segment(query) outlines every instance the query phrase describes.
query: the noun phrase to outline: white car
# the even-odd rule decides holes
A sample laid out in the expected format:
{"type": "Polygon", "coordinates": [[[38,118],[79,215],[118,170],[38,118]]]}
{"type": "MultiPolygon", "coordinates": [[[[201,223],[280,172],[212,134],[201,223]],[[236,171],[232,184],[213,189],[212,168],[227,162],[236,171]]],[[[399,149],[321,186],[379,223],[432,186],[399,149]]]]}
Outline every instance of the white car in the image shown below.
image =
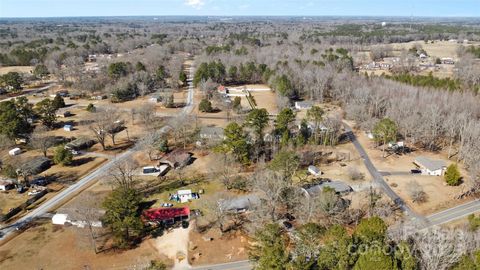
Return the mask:
{"type": "Polygon", "coordinates": [[[28,193],[29,196],[33,196],[38,194],[42,191],[37,190],[33,190],[29,192],[28,193]]]}

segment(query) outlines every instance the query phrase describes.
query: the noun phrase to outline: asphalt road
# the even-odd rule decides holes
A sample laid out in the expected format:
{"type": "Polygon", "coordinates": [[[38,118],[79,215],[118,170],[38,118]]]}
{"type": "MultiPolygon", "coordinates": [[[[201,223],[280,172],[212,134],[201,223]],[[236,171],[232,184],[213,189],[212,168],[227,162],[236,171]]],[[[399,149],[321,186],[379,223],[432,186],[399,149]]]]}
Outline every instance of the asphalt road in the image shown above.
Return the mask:
{"type": "Polygon", "coordinates": [[[211,265],[201,266],[191,268],[191,269],[196,270],[249,270],[253,269],[251,263],[247,260],[243,260],[245,261],[240,261],[227,263],[211,265]]]}
{"type": "Polygon", "coordinates": [[[423,225],[427,226],[427,220],[422,216],[416,213],[409,207],[405,203],[391,188],[388,184],[384,179],[382,175],[376,168],[370,159],[368,155],[360,143],[357,139],[350,126],[344,124],[348,136],[363,160],[365,165],[372,177],[375,185],[376,186],[382,189],[385,194],[401,209],[409,216],[412,221],[416,221],[423,225]]]}
{"type": "Polygon", "coordinates": [[[74,195],[83,190],[84,187],[97,178],[107,173],[110,168],[117,162],[125,159],[130,156],[133,152],[133,150],[127,150],[127,151],[115,157],[91,173],[81,179],[56,195],[39,206],[12,224],[7,227],[0,230],[3,234],[0,240],[6,237],[13,232],[19,227],[30,222],[35,219],[47,213],[51,209],[59,205],[71,196],[74,195]]]}
{"type": "Polygon", "coordinates": [[[473,213],[480,211],[480,200],[477,199],[473,201],[444,210],[426,217],[428,224],[427,228],[431,226],[439,225],[465,217],[473,213]]]}
{"type": "MultiPolygon", "coordinates": [[[[55,207],[57,207],[64,203],[66,199],[79,193],[90,183],[99,177],[104,175],[119,161],[126,159],[132,155],[135,151],[134,149],[130,149],[125,152],[111,159],[91,173],[79,180],[75,183],[59,193],[22,217],[12,224],[1,229],[0,230],[0,241],[8,236],[18,228],[32,221],[37,218],[42,216],[55,207]]],[[[192,112],[193,108],[193,94],[194,88],[191,78],[188,83],[189,83],[186,105],[180,114],[188,114],[192,112]]],[[[172,128],[168,126],[165,126],[159,130],[162,133],[167,132],[172,128]]],[[[192,66],[190,69],[190,79],[193,75],[194,70],[192,66]]],[[[41,91],[48,89],[48,87],[41,91]]]]}

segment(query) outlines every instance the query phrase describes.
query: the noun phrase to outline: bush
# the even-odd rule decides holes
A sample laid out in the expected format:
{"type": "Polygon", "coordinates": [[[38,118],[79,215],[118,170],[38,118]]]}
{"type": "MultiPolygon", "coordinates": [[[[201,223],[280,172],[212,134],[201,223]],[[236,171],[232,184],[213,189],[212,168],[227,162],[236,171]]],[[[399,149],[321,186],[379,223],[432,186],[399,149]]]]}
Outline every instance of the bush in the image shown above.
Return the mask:
{"type": "Polygon", "coordinates": [[[55,164],[60,164],[64,166],[67,166],[72,164],[73,160],[73,154],[68,150],[64,148],[64,145],[59,145],[55,150],[53,160],[55,164]]]}
{"type": "Polygon", "coordinates": [[[470,230],[475,231],[480,227],[480,217],[476,217],[474,214],[470,214],[468,217],[468,219],[470,230]]]}
{"type": "Polygon", "coordinates": [[[199,110],[202,112],[212,112],[213,110],[212,105],[210,101],[206,99],[202,99],[199,105],[199,110]]]}
{"type": "Polygon", "coordinates": [[[426,201],[427,199],[427,195],[424,191],[422,187],[416,181],[412,181],[408,184],[407,188],[407,192],[412,200],[412,202],[418,203],[422,203],[426,201]]]}
{"type": "Polygon", "coordinates": [[[86,108],[86,111],[91,112],[91,113],[96,112],[96,106],[95,108],[94,104],[90,103],[86,108]]]}
{"type": "Polygon", "coordinates": [[[364,175],[364,174],[359,171],[357,167],[349,167],[347,171],[348,174],[350,179],[353,180],[363,180],[365,176],[364,175]]]}
{"type": "Polygon", "coordinates": [[[447,169],[444,177],[446,182],[449,186],[457,186],[459,185],[461,181],[461,177],[460,173],[456,164],[451,164],[447,169]]]}
{"type": "Polygon", "coordinates": [[[57,110],[61,108],[64,108],[66,105],[64,99],[60,95],[56,95],[52,102],[52,106],[57,110]]]}
{"type": "Polygon", "coordinates": [[[2,175],[3,175],[9,178],[17,178],[18,174],[17,176],[16,169],[10,164],[6,164],[2,169],[2,175]]]}

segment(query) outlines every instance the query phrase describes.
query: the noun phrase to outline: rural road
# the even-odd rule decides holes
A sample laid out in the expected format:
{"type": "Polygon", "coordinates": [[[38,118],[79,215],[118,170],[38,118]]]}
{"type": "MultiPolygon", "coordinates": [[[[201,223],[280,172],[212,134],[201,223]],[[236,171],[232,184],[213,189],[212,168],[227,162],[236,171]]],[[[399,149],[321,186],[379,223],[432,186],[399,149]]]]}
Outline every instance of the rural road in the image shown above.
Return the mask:
{"type": "Polygon", "coordinates": [[[357,139],[350,126],[345,123],[344,122],[344,126],[347,132],[347,136],[348,136],[355,147],[360,156],[363,160],[365,165],[372,177],[373,181],[376,186],[381,188],[390,199],[398,206],[413,220],[418,221],[426,225],[428,221],[422,216],[417,214],[409,207],[405,203],[391,188],[388,184],[384,179],[382,175],[376,168],[370,159],[368,155],[360,143],[357,139]]]}
{"type": "Polygon", "coordinates": [[[242,261],[232,262],[219,264],[211,265],[199,266],[191,268],[191,269],[196,270],[251,270],[252,268],[250,261],[246,260],[242,261]]]}
{"type": "Polygon", "coordinates": [[[391,188],[385,181],[382,175],[385,175],[385,172],[379,172],[373,164],[362,146],[354,134],[351,128],[346,124],[344,124],[347,134],[362,158],[369,172],[372,176],[374,180],[374,184],[378,187],[382,188],[386,195],[390,198],[411,218],[410,222],[418,222],[421,228],[425,229],[430,227],[447,223],[467,216],[476,212],[480,211],[480,200],[476,200],[459,205],[439,212],[425,217],[416,213],[409,207],[405,203],[391,188]]]}
{"type": "Polygon", "coordinates": [[[71,196],[75,195],[91,182],[97,178],[107,173],[110,168],[117,162],[122,160],[130,156],[133,152],[133,150],[128,150],[121,154],[110,160],[102,166],[96,170],[81,179],[42,204],[18,220],[14,223],[0,230],[3,234],[0,240],[4,238],[10,234],[15,231],[15,229],[34,220],[34,219],[47,213],[51,209],[59,205],[71,196]]]}
{"type": "Polygon", "coordinates": [[[26,93],[13,97],[11,97],[0,100],[1,101],[6,101],[21,97],[45,91],[52,87],[56,85],[56,83],[50,83],[47,85],[42,87],[29,89],[24,91],[26,93]]]}
{"type": "Polygon", "coordinates": [[[426,218],[429,224],[426,228],[433,226],[442,224],[465,217],[480,210],[480,200],[473,200],[475,201],[468,202],[464,204],[453,207],[439,212],[428,216],[426,218]]]}
{"type": "MultiPolygon", "coordinates": [[[[130,149],[125,152],[116,156],[89,174],[59,193],[36,208],[12,224],[1,229],[0,230],[0,241],[7,237],[19,227],[32,221],[37,218],[42,216],[55,207],[58,207],[66,199],[73,195],[77,194],[85,188],[90,183],[99,177],[104,175],[119,161],[126,159],[132,155],[137,150],[130,149]]],[[[181,114],[188,114],[192,112],[193,108],[193,94],[194,89],[192,79],[194,70],[191,66],[190,71],[188,93],[186,102],[186,106],[182,110],[181,114]]],[[[172,128],[169,126],[164,126],[158,132],[163,133],[167,132],[172,128]]],[[[43,90],[48,89],[49,86],[43,90]]]]}

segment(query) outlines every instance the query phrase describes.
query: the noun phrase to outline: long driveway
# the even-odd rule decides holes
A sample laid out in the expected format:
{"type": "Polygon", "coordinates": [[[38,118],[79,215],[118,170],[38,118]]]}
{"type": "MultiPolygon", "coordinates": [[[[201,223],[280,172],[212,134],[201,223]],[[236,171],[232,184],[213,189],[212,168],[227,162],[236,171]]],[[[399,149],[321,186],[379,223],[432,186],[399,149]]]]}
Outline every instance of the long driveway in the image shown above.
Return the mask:
{"type": "Polygon", "coordinates": [[[373,164],[368,155],[356,137],[351,127],[344,123],[344,126],[347,132],[347,135],[355,147],[357,151],[362,159],[367,169],[371,175],[375,186],[381,188],[386,195],[401,209],[410,217],[410,221],[420,222],[420,224],[427,225],[427,220],[422,216],[416,213],[407,205],[405,203],[400,196],[395,193],[384,179],[382,175],[373,164]]]}

